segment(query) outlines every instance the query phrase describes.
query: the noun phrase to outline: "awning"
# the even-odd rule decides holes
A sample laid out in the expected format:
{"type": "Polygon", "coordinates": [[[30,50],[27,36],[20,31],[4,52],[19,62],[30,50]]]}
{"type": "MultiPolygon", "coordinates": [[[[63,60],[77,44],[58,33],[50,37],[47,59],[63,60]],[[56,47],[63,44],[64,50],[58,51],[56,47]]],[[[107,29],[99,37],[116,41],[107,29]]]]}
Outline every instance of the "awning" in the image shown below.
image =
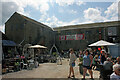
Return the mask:
{"type": "Polygon", "coordinates": [[[2,45],[5,46],[16,46],[16,43],[14,41],[6,40],[2,40],[2,45]]]}

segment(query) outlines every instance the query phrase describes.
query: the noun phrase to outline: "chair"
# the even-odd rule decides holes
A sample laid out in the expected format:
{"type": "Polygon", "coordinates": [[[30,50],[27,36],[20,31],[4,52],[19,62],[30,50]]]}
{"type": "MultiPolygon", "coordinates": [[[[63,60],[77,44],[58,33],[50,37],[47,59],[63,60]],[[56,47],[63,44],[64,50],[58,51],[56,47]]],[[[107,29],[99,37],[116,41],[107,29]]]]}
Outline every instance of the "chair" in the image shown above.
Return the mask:
{"type": "Polygon", "coordinates": [[[29,60],[29,70],[32,70],[34,67],[34,60],[29,60]]]}
{"type": "Polygon", "coordinates": [[[23,63],[23,69],[28,69],[28,64],[27,63],[23,63]]]}

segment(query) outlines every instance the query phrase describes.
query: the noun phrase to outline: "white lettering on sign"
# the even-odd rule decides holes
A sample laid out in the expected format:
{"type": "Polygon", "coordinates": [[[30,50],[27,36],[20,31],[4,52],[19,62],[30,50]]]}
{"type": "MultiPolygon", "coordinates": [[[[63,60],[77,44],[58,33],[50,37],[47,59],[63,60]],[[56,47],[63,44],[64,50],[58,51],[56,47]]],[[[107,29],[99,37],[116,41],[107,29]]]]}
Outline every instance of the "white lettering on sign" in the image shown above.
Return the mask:
{"type": "Polygon", "coordinates": [[[83,40],[84,38],[84,34],[74,34],[72,35],[65,35],[59,36],[59,40],[83,40]]]}

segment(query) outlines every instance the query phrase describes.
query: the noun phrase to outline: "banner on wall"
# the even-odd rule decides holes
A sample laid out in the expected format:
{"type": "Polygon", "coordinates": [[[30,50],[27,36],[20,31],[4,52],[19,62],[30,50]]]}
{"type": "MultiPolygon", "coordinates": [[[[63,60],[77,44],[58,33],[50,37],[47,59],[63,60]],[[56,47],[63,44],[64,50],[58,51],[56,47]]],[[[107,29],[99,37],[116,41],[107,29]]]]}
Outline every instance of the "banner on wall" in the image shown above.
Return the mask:
{"type": "Polygon", "coordinates": [[[59,36],[59,40],[84,40],[84,34],[75,34],[71,35],[65,35],[59,36]]]}

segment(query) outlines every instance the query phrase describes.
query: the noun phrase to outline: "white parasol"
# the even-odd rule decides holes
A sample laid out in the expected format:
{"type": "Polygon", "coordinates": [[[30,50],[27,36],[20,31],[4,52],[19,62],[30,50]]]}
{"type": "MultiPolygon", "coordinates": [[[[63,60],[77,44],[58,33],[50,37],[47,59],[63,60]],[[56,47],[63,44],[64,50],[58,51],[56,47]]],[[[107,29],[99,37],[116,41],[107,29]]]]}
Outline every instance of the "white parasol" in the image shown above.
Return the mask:
{"type": "Polygon", "coordinates": [[[35,45],[33,46],[28,47],[30,48],[47,48],[47,47],[39,45],[35,45]]]}
{"type": "Polygon", "coordinates": [[[99,40],[101,41],[98,41],[87,46],[108,46],[115,45],[117,44],[111,43],[103,40],[99,40]]]}

